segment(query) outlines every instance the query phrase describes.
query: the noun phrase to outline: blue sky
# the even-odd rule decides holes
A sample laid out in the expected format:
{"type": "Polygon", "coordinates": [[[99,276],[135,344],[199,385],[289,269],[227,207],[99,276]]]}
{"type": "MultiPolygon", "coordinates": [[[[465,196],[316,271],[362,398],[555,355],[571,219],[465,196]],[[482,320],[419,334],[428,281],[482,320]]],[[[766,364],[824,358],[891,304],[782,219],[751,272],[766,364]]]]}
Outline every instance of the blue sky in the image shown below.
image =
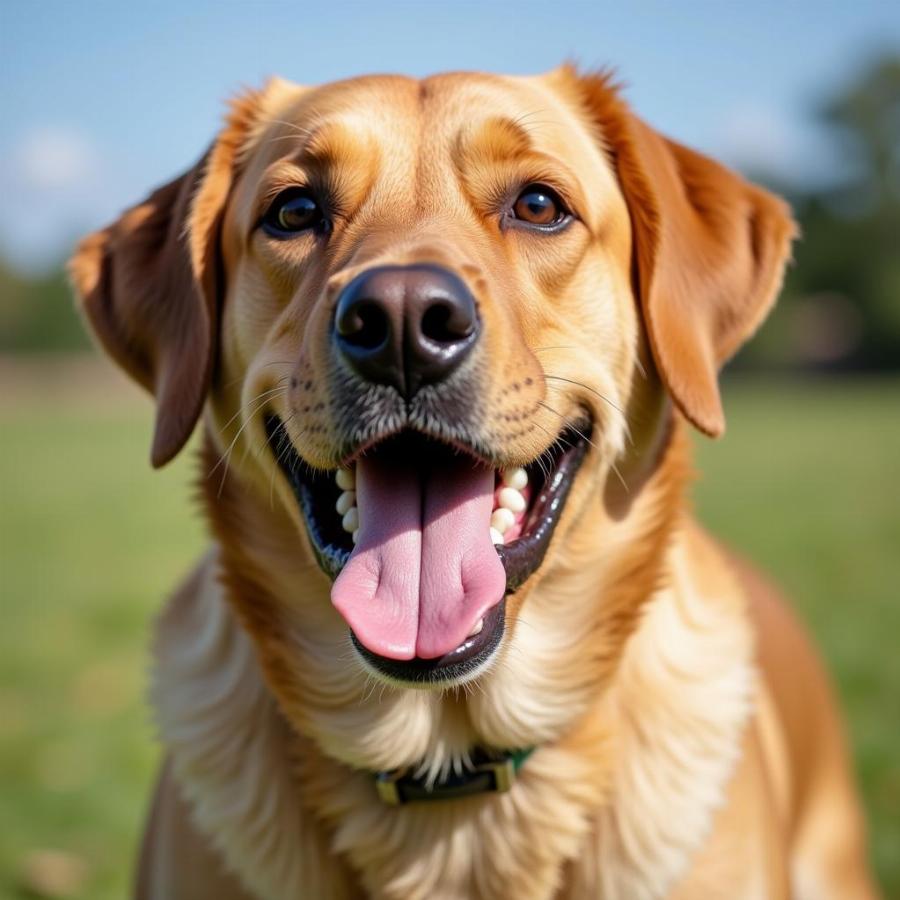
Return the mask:
{"type": "Polygon", "coordinates": [[[809,110],[879,50],[900,48],[900,4],[897,0],[658,2],[404,2],[158,2],[152,3],[0,0],[0,254],[26,270],[57,263],[77,234],[104,223],[153,186],[178,173],[198,157],[218,127],[225,97],[244,85],[258,85],[270,73],[311,84],[370,71],[399,71],[417,76],[450,68],[534,74],[572,57],[586,66],[614,65],[628,85],[628,98],[646,119],[666,133],[743,168],[765,167],[798,179],[827,179],[836,166],[809,110]]]}

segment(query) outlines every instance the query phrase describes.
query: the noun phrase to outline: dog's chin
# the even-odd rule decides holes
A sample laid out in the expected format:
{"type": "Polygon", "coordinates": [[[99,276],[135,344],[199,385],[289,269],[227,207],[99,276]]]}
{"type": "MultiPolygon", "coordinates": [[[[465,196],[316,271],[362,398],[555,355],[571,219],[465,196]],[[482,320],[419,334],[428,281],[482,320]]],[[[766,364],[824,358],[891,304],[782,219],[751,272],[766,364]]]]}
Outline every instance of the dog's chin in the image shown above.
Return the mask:
{"type": "Polygon", "coordinates": [[[365,670],[376,678],[398,687],[410,687],[428,690],[440,690],[450,687],[460,687],[477,678],[489,670],[503,639],[505,624],[505,600],[501,600],[484,617],[484,625],[478,633],[468,637],[455,649],[438,657],[428,659],[415,657],[410,660],[395,660],[370,651],[350,630],[351,641],[365,670]]]}
{"type": "MultiPolygon", "coordinates": [[[[350,628],[351,641],[362,667],[372,676],[395,686],[437,690],[462,686],[489,671],[504,641],[506,596],[518,590],[539,570],[589,445],[592,422],[586,415],[562,430],[551,446],[526,466],[516,470],[498,468],[470,446],[449,444],[410,429],[387,435],[357,451],[338,471],[314,471],[301,459],[279,417],[269,412],[264,419],[268,442],[297,499],[313,551],[322,570],[334,581],[350,563],[355,551],[364,551],[365,534],[358,549],[359,516],[354,467],[364,456],[374,468],[388,461],[398,477],[422,481],[439,476],[451,467],[478,470],[483,492],[492,496],[492,509],[482,525],[491,536],[481,541],[482,550],[488,539],[503,569],[493,599],[473,608],[473,623],[463,638],[436,652],[379,652],[370,641],[350,628]]],[[[375,518],[390,517],[392,510],[379,508],[375,518]]]]}

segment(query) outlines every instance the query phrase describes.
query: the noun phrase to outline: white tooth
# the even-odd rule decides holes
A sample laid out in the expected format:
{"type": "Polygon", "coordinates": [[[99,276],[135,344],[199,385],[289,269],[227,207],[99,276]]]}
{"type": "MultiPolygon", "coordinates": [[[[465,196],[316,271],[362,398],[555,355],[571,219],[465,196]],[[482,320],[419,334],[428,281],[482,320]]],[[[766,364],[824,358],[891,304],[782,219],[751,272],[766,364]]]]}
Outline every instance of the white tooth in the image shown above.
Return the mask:
{"type": "Polygon", "coordinates": [[[498,501],[500,506],[516,513],[524,512],[526,508],[526,502],[524,497],[517,489],[510,487],[503,487],[498,494],[498,501]]]}
{"type": "Polygon", "coordinates": [[[337,513],[342,516],[347,513],[350,508],[356,505],[356,496],[355,492],[351,490],[347,490],[340,494],[335,506],[337,513]]]}
{"type": "Polygon", "coordinates": [[[357,529],[353,531],[351,535],[352,542],[355,546],[358,543],[359,531],[358,527],[357,529]]]}
{"type": "Polygon", "coordinates": [[[490,536],[491,540],[494,545],[504,545],[504,538],[502,534],[494,528],[492,526],[490,529],[490,536]]]}
{"type": "Polygon", "coordinates": [[[472,637],[478,634],[483,630],[484,624],[484,618],[482,617],[473,627],[468,636],[468,637],[472,637]]]}
{"type": "Polygon", "coordinates": [[[505,485],[520,491],[528,484],[528,475],[524,468],[518,467],[511,469],[505,470],[502,476],[502,480],[505,485]]]}
{"type": "Polygon", "coordinates": [[[359,527],[359,517],[358,508],[354,506],[349,509],[344,515],[342,521],[342,526],[345,531],[349,533],[356,531],[359,527]]]}
{"type": "Polygon", "coordinates": [[[338,469],[335,476],[336,483],[342,490],[347,491],[353,490],[355,487],[355,471],[352,469],[338,469]]]}
{"type": "Polygon", "coordinates": [[[495,510],[492,514],[490,523],[491,527],[503,535],[515,524],[515,515],[511,510],[502,507],[495,510]]]}

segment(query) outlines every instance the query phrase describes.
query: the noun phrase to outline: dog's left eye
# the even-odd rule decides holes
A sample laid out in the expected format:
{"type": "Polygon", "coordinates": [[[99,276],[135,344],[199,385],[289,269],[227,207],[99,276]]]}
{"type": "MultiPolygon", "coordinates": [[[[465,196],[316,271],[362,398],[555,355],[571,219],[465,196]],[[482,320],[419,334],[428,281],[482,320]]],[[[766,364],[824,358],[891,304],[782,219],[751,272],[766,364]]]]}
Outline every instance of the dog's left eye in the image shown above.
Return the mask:
{"type": "Polygon", "coordinates": [[[286,237],[309,230],[324,232],[328,230],[330,225],[320,205],[309,191],[303,188],[293,188],[279,194],[271,204],[262,219],[262,225],[267,232],[277,237],[286,237]]]}
{"type": "Polygon", "coordinates": [[[514,218],[528,225],[540,226],[545,228],[560,224],[568,218],[569,214],[557,194],[549,187],[539,184],[531,184],[520,193],[512,207],[512,214],[514,218]]]}

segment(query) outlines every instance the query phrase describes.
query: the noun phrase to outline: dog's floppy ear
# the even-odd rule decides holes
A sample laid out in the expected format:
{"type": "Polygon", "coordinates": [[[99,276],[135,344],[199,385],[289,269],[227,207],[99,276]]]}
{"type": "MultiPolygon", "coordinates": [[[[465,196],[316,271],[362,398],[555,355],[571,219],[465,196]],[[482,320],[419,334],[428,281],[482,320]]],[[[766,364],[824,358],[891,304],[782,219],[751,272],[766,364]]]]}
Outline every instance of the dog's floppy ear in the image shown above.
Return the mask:
{"type": "MultiPolygon", "coordinates": [[[[183,176],[154,191],[144,202],[128,210],[114,224],[83,239],[68,266],[84,314],[103,347],[128,374],[155,395],[157,402],[156,423],[151,455],[153,466],[160,466],[176,455],[191,434],[205,400],[212,368],[216,308],[215,261],[211,252],[198,251],[202,266],[196,273],[191,263],[190,236],[191,201],[201,186],[209,155],[183,176]]],[[[216,236],[211,232],[205,239],[213,246],[216,236]]]]}
{"type": "Polygon", "coordinates": [[[779,197],[751,184],[717,162],[661,136],[631,113],[604,75],[579,78],[582,96],[613,160],[632,219],[636,286],[656,366],[676,405],[697,428],[711,436],[719,436],[726,427],[716,378],[719,368],[759,326],[777,297],[796,228],[787,205],[779,197]]]}
{"type": "Polygon", "coordinates": [[[218,298],[223,290],[219,252],[221,220],[232,183],[235,159],[253,116],[260,93],[250,91],[235,101],[224,130],[198,164],[180,177],[153,192],[145,201],[125,212],[116,222],[82,240],[69,263],[69,272],[83,312],[101,345],[128,374],[154,394],[158,406],[150,461],[158,468],[175,456],[189,438],[204,406],[214,365],[218,298]]]}

